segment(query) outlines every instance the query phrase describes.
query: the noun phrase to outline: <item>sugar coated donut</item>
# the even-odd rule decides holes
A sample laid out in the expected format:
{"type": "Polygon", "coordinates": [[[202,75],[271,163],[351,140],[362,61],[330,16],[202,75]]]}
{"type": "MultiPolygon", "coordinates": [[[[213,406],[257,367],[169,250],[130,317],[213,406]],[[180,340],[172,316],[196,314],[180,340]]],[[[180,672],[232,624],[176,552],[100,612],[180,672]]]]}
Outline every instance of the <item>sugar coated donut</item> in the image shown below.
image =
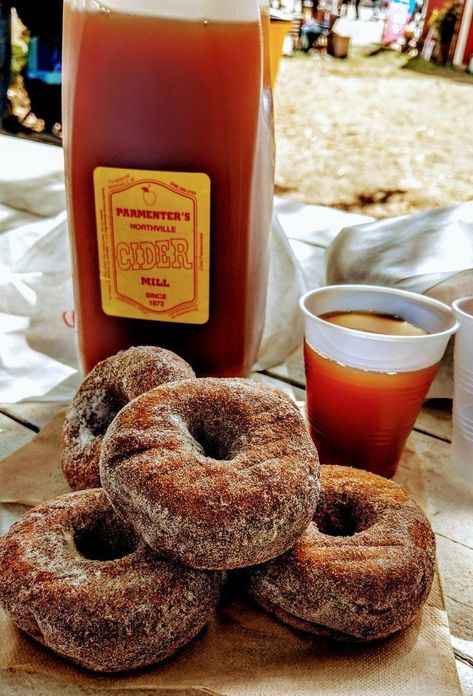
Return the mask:
{"type": "Polygon", "coordinates": [[[279,558],[245,572],[249,593],[259,604],[285,622],[300,629],[339,640],[366,641],[382,638],[406,627],[414,618],[429,594],[435,567],[435,541],[431,526],[417,503],[395,483],[371,473],[345,466],[321,466],[321,492],[314,520],[294,548],[279,558]]]}
{"type": "Polygon", "coordinates": [[[105,432],[118,411],[130,401],[145,392],[164,383],[194,377],[193,369],[181,358],[170,351],[158,347],[148,346],[128,348],[108,358],[96,365],[83,382],[67,411],[63,432],[63,448],[62,467],[67,481],[74,490],[98,487],[100,483],[98,464],[102,439],[105,432]]]}
{"type": "Polygon", "coordinates": [[[67,494],[32,510],[17,522],[0,542],[0,603],[18,626],[36,640],[79,665],[95,671],[110,672],[134,669],[161,661],[196,636],[208,620],[218,599],[222,574],[209,571],[197,571],[159,557],[137,537],[134,531],[116,516],[101,488],[67,494]]]}
{"type": "Polygon", "coordinates": [[[149,545],[157,551],[193,567],[221,569],[247,566],[277,556],[292,546],[311,520],[316,506],[319,487],[318,457],[297,407],[283,392],[243,379],[205,378],[164,385],[137,398],[120,412],[108,430],[103,442],[100,463],[102,485],[118,513],[131,522],[149,545]]]}

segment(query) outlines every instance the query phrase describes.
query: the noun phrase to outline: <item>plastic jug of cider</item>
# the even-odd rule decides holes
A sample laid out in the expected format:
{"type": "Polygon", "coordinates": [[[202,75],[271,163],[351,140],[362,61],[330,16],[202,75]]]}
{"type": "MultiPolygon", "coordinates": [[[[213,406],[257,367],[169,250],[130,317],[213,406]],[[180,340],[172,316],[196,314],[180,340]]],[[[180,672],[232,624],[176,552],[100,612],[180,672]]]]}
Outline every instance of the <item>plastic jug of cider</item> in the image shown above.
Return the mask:
{"type": "Polygon", "coordinates": [[[199,375],[234,376],[247,375],[255,359],[263,327],[269,248],[274,172],[272,105],[267,44],[269,16],[265,3],[256,0],[65,0],[64,15],[63,120],[67,195],[73,259],[76,320],[79,350],[85,373],[100,360],[130,345],[158,345],[175,351],[190,362],[199,375]]]}

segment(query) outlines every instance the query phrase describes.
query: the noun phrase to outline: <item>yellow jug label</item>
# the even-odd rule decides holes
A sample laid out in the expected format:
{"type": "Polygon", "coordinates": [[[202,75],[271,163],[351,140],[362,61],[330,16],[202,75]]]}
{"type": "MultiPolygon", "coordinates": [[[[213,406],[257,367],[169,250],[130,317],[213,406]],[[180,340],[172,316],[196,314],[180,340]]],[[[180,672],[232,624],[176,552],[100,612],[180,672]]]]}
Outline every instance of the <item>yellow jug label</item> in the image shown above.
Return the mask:
{"type": "Polygon", "coordinates": [[[102,308],[106,314],[122,317],[194,324],[203,324],[209,319],[210,217],[210,179],[206,174],[139,170],[105,167],[97,167],[94,171],[94,184],[102,308]]]}

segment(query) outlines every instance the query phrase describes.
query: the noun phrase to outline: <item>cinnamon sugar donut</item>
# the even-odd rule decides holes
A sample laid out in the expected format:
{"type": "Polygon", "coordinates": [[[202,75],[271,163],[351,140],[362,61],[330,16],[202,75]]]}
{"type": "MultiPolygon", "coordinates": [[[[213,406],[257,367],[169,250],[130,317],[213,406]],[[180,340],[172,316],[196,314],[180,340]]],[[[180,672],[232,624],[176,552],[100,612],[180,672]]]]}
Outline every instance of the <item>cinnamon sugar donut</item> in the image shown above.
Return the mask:
{"type": "Polygon", "coordinates": [[[113,672],[138,668],[161,661],[196,636],[208,620],[218,599],[222,574],[208,571],[197,571],[159,557],[137,537],[134,531],[116,516],[101,488],[67,494],[26,513],[0,541],[0,602],[19,628],[41,643],[83,667],[100,672],[113,672]]]}
{"type": "Polygon", "coordinates": [[[106,359],[96,365],[83,382],[67,410],[63,432],[63,447],[62,466],[66,479],[73,490],[100,487],[100,481],[98,464],[102,439],[105,432],[118,411],[131,400],[143,393],[164,383],[182,379],[188,379],[195,376],[191,367],[181,358],[170,351],[158,347],[148,346],[130,348],[106,359]]]}
{"type": "Polygon", "coordinates": [[[326,465],[321,467],[321,492],[314,520],[294,547],[281,557],[247,571],[248,592],[265,609],[292,626],[316,634],[347,641],[366,641],[383,638],[406,627],[414,618],[429,594],[435,567],[435,538],[428,520],[416,502],[395,483],[368,472],[347,467],[326,465]]]}
{"type": "Polygon", "coordinates": [[[318,457],[296,405],[282,392],[245,379],[204,378],[177,382],[159,387],[139,397],[125,407],[116,417],[103,440],[100,463],[102,485],[118,513],[133,524],[136,530],[153,549],[195,568],[223,569],[247,566],[275,557],[292,546],[312,519],[318,495],[318,457]]]}

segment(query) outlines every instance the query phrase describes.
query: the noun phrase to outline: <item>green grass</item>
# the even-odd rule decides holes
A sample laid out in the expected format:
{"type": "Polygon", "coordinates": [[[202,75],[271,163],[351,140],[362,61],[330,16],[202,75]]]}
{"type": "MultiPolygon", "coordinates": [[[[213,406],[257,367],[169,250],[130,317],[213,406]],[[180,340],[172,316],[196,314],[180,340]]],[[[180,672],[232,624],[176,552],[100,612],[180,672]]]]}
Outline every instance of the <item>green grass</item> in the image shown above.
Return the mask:
{"type": "Polygon", "coordinates": [[[403,67],[406,69],[424,74],[453,80],[459,82],[473,84],[473,75],[459,68],[452,66],[445,66],[436,64],[425,60],[420,57],[410,58],[403,67]]]}

